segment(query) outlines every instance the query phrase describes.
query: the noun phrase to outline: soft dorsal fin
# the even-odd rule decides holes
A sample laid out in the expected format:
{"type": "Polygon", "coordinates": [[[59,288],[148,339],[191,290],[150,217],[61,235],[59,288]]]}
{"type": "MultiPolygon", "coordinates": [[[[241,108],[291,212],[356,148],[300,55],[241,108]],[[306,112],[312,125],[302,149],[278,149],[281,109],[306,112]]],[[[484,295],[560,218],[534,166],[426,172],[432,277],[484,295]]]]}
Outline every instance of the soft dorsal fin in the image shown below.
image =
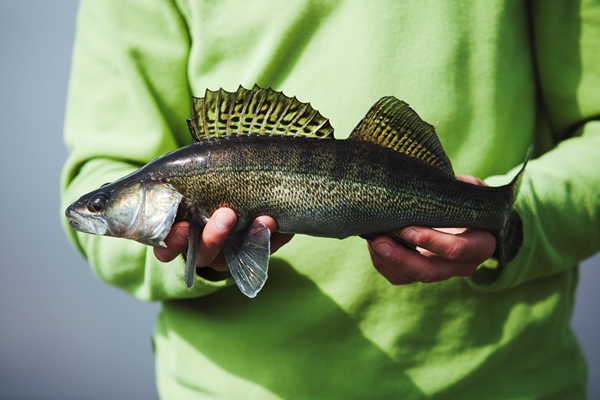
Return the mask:
{"type": "Polygon", "coordinates": [[[296,97],[292,98],[270,88],[264,89],[256,85],[250,91],[240,86],[236,92],[228,92],[222,89],[215,91],[206,90],[204,98],[193,97],[192,120],[188,120],[188,126],[194,141],[199,141],[209,139],[256,135],[263,136],[280,136],[303,137],[325,139],[333,139],[333,129],[328,120],[317,111],[313,109],[309,103],[302,103],[296,97]]]}
{"type": "Polygon", "coordinates": [[[454,173],[450,162],[433,127],[421,119],[415,111],[406,103],[392,96],[382,98],[374,104],[363,119],[352,132],[349,139],[365,141],[377,144],[425,161],[454,177],[454,173]]]}

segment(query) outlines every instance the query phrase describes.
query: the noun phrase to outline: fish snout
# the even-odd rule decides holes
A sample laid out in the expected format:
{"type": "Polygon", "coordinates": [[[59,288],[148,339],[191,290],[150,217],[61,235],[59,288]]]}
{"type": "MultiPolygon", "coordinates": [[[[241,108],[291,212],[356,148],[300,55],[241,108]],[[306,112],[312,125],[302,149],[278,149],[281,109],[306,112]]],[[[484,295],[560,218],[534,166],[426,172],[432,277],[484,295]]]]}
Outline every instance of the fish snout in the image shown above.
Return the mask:
{"type": "Polygon", "coordinates": [[[87,233],[99,235],[105,235],[107,228],[106,222],[101,218],[96,217],[92,215],[86,215],[77,210],[80,202],[75,202],[66,209],[65,214],[69,221],[69,225],[75,230],[83,233],[87,233]]]}

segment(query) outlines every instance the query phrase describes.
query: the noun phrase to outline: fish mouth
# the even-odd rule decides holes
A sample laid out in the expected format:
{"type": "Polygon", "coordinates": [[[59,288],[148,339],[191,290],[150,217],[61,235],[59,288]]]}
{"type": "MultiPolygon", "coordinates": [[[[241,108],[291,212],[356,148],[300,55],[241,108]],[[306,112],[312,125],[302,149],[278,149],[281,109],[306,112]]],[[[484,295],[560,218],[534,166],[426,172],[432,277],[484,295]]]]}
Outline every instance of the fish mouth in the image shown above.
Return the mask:
{"type": "Polygon", "coordinates": [[[66,210],[65,214],[69,221],[69,225],[75,230],[84,233],[88,233],[98,235],[104,235],[107,230],[107,224],[102,218],[91,215],[83,215],[79,212],[71,207],[66,210]]]}

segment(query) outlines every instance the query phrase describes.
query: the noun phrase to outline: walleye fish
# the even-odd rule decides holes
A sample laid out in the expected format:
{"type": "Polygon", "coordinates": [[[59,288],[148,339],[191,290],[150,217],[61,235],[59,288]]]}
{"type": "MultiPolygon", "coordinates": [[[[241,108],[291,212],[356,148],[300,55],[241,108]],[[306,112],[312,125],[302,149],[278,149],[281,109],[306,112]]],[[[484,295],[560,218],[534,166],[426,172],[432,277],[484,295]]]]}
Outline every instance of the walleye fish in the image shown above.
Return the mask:
{"type": "Polygon", "coordinates": [[[355,235],[368,239],[381,235],[390,235],[398,240],[398,231],[407,226],[480,228],[492,232],[498,240],[496,256],[503,264],[514,258],[522,241],[520,221],[513,207],[520,177],[527,162],[510,184],[499,187],[482,187],[456,180],[451,165],[432,126],[425,122],[404,102],[390,96],[381,98],[368,112],[347,140],[336,140],[330,122],[310,105],[276,91],[255,86],[251,91],[240,86],[236,92],[206,90],[205,98],[192,98],[192,119],[187,121],[193,140],[192,144],[161,156],[131,174],[85,195],[68,207],[66,213],[71,227],[80,232],[132,239],[151,246],[165,246],[164,240],[174,222],[185,219],[190,222],[189,242],[184,276],[188,289],[193,286],[196,273],[196,259],[201,231],[212,213],[220,207],[231,207],[237,214],[238,220],[223,250],[232,275],[241,291],[248,297],[254,297],[266,282],[270,253],[270,232],[265,226],[253,221],[259,215],[269,215],[277,221],[277,231],[322,237],[343,238],[355,235]]]}

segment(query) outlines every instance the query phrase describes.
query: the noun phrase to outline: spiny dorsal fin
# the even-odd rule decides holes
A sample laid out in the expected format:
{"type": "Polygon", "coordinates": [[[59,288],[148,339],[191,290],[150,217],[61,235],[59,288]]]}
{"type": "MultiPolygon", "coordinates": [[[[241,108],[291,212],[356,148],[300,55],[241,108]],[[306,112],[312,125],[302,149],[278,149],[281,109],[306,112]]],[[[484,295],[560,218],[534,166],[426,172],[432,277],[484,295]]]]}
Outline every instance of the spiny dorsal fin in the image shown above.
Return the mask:
{"type": "Polygon", "coordinates": [[[377,144],[425,161],[452,176],[454,173],[450,162],[433,127],[422,120],[414,110],[406,103],[392,96],[382,98],[374,104],[363,119],[353,131],[348,139],[365,141],[377,144]]]}
{"type": "Polygon", "coordinates": [[[250,91],[240,86],[236,92],[228,92],[222,89],[215,91],[206,90],[204,98],[193,97],[192,120],[188,120],[188,127],[195,142],[207,139],[226,138],[232,136],[248,136],[252,135],[269,136],[284,136],[326,139],[333,139],[333,129],[328,120],[317,111],[313,109],[309,103],[302,103],[296,97],[292,98],[270,88],[264,89],[256,85],[250,91]]]}

